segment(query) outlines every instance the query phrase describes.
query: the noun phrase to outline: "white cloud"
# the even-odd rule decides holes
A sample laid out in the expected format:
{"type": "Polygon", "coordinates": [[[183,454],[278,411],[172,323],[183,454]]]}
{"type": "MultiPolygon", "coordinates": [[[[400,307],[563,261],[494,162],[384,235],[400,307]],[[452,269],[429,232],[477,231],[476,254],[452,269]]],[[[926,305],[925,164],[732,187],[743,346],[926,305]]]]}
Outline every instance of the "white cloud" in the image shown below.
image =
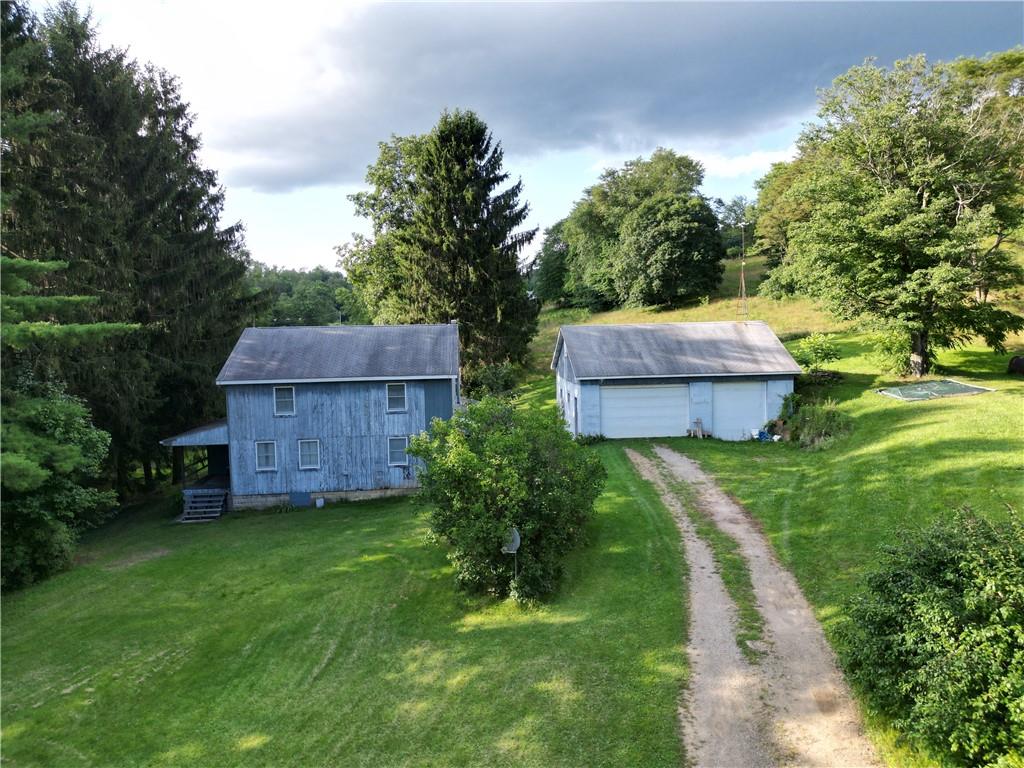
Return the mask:
{"type": "Polygon", "coordinates": [[[775,163],[790,160],[795,156],[796,148],[795,144],[785,149],[773,151],[756,151],[735,155],[730,155],[716,152],[695,151],[688,153],[704,165],[707,176],[728,179],[753,175],[761,176],[775,163]]]}

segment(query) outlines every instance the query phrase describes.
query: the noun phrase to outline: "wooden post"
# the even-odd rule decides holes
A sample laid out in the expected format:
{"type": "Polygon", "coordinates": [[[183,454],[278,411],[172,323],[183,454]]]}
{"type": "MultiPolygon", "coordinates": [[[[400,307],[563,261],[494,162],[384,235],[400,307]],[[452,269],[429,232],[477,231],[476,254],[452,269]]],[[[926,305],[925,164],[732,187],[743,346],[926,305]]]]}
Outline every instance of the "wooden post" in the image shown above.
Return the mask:
{"type": "Polygon", "coordinates": [[[172,484],[182,484],[184,480],[184,448],[180,446],[172,446],[172,484]]]}

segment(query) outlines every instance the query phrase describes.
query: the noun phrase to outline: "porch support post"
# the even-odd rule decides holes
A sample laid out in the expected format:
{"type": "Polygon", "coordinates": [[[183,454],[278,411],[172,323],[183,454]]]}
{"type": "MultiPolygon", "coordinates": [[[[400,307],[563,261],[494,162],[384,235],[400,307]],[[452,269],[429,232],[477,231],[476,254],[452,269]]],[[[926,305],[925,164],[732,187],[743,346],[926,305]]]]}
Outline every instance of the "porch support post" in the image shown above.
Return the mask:
{"type": "Polygon", "coordinates": [[[181,446],[172,446],[172,484],[182,484],[184,480],[184,448],[181,446]]]}

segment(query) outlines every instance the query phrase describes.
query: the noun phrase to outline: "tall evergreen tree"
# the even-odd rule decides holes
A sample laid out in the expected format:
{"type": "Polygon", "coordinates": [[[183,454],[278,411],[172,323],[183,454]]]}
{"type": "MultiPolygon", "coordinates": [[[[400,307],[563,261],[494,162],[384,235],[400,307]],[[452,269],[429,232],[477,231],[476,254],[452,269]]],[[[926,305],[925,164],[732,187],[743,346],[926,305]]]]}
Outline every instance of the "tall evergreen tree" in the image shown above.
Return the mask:
{"type": "Polygon", "coordinates": [[[212,380],[251,311],[245,281],[246,260],[240,226],[219,226],[224,197],[213,172],[200,166],[192,115],[181,99],[175,79],[163,71],[137,64],[122,51],[98,46],[91,23],[68,2],[51,9],[41,27],[19,5],[4,3],[4,191],[10,198],[3,211],[4,243],[14,251],[34,258],[67,260],[68,270],[48,281],[47,290],[101,297],[90,311],[90,320],[142,324],[142,333],[102,343],[88,355],[64,360],[62,373],[71,391],[87,399],[99,424],[113,435],[111,453],[121,487],[126,484],[132,465],[141,462],[148,475],[160,454],[157,439],[220,413],[220,399],[212,380]]]}
{"type": "Polygon", "coordinates": [[[39,295],[34,284],[66,267],[66,263],[0,256],[0,321],[2,328],[0,335],[0,481],[3,491],[3,514],[0,518],[0,584],[6,589],[35,581],[68,564],[78,531],[105,518],[115,508],[116,494],[103,489],[101,465],[106,456],[111,436],[93,425],[90,414],[83,402],[67,394],[61,382],[52,380],[56,360],[67,354],[84,354],[103,339],[122,336],[136,327],[126,324],[76,322],[96,297],[39,295]],[[73,322],[59,323],[60,318],[68,318],[73,322]]]}
{"type": "Polygon", "coordinates": [[[528,215],[528,206],[520,201],[522,181],[504,187],[510,176],[503,169],[503,152],[483,121],[471,111],[444,112],[435,128],[425,136],[397,138],[381,146],[381,156],[366,176],[372,191],[354,196],[358,211],[373,221],[375,240],[349,251],[342,263],[369,306],[376,309],[375,322],[460,322],[464,377],[471,388],[488,376],[484,369],[523,363],[535,330],[538,306],[528,297],[525,279],[519,269],[519,256],[537,230],[517,231],[528,215]]]}

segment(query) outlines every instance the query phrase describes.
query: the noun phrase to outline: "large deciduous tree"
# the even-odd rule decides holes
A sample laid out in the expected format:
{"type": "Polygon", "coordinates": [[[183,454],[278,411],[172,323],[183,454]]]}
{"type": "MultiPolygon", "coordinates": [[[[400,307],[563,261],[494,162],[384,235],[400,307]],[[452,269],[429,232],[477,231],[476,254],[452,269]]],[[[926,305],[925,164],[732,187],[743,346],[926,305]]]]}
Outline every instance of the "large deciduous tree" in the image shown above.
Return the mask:
{"type": "Polygon", "coordinates": [[[786,259],[770,280],[790,281],[803,291],[822,300],[838,317],[867,319],[907,335],[912,373],[919,376],[930,371],[936,346],[954,347],[978,335],[996,351],[1003,351],[1007,334],[1024,328],[1024,318],[987,302],[987,290],[1021,280],[1021,270],[1000,250],[1009,234],[1021,223],[1024,156],[1024,75],[1000,78],[987,71],[980,77],[964,75],[962,66],[932,65],[919,55],[885,70],[870,63],[850,69],[823,95],[818,124],[806,130],[801,139],[801,157],[808,162],[791,192],[809,203],[806,219],[789,227],[786,259]]]}
{"type": "Polygon", "coordinates": [[[568,247],[563,235],[564,219],[545,230],[543,243],[536,261],[535,288],[538,299],[543,302],[563,303],[567,297],[565,282],[567,274],[566,258],[568,247]]]}
{"type": "Polygon", "coordinates": [[[377,322],[459,322],[464,376],[471,389],[485,368],[515,365],[525,361],[530,340],[535,333],[538,305],[528,296],[526,282],[519,268],[519,255],[537,231],[520,229],[528,215],[528,206],[521,202],[522,182],[506,185],[510,175],[503,170],[503,152],[484,122],[471,111],[444,112],[435,128],[423,136],[395,138],[381,145],[379,158],[366,174],[371,190],[352,196],[358,213],[372,220],[374,240],[360,240],[341,251],[341,263],[377,322]]]}
{"type": "Polygon", "coordinates": [[[647,159],[640,158],[626,163],[622,168],[605,170],[598,184],[586,190],[583,199],[576,204],[562,227],[562,236],[567,244],[565,289],[574,302],[594,307],[641,302],[673,303],[710,291],[717,283],[714,273],[721,274],[720,262],[723,253],[716,220],[707,200],[697,192],[703,177],[703,167],[693,159],[660,147],[647,159]],[[646,226],[654,227],[651,233],[643,231],[646,226]],[[714,284],[708,287],[709,276],[714,284]]]}
{"type": "Polygon", "coordinates": [[[716,226],[716,218],[707,202],[700,196],[683,197],[656,196],[645,201],[624,221],[621,236],[621,252],[615,266],[614,277],[617,294],[623,303],[630,306],[663,305],[710,294],[720,283],[723,271],[722,259],[724,251],[716,226]]]}
{"type": "MultiPolygon", "coordinates": [[[[806,219],[810,209],[810,201],[801,195],[798,187],[794,192],[794,185],[808,165],[808,159],[799,157],[790,161],[774,163],[767,174],[754,183],[758,196],[755,204],[757,217],[752,230],[753,238],[749,251],[752,255],[764,256],[766,267],[770,271],[783,262],[789,247],[789,227],[806,219]]],[[[785,293],[781,286],[775,285],[776,293],[785,293]]]]}

